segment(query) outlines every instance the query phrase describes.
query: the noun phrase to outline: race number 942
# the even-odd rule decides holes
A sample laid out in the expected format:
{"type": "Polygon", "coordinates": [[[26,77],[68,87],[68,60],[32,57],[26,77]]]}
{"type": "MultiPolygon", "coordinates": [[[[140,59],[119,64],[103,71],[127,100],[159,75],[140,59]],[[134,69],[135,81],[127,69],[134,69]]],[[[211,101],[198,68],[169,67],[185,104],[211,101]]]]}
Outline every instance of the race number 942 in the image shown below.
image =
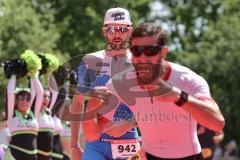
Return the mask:
{"type": "Polygon", "coordinates": [[[132,144],[133,145],[118,145],[118,151],[119,153],[123,153],[124,151],[128,152],[132,152],[133,153],[137,152],[136,147],[136,146],[132,144]]]}

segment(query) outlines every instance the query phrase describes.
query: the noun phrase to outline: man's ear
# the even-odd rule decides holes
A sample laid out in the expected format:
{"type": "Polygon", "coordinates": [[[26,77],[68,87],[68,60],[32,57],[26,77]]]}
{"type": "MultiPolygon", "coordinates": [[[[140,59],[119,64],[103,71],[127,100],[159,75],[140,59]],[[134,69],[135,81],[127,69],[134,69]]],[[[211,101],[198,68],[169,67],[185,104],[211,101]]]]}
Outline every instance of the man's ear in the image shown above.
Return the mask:
{"type": "Polygon", "coordinates": [[[106,31],[106,27],[102,27],[102,32],[105,38],[106,37],[107,37],[106,33],[105,29],[106,31]]]}
{"type": "Polygon", "coordinates": [[[133,27],[128,27],[128,34],[130,37],[133,31],[133,27]]]}
{"type": "Polygon", "coordinates": [[[163,46],[161,52],[161,57],[165,57],[167,52],[168,52],[168,47],[167,46],[163,46]]]}

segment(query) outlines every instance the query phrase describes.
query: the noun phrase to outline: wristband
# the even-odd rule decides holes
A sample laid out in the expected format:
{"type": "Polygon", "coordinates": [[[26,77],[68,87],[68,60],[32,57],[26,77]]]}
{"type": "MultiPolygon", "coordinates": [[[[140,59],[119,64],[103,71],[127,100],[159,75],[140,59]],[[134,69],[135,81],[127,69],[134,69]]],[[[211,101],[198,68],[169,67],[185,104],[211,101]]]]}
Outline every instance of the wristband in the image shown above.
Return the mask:
{"type": "Polygon", "coordinates": [[[189,97],[188,93],[187,93],[183,91],[181,91],[180,97],[178,101],[175,102],[176,105],[180,107],[185,103],[188,101],[188,95],[189,97]]]}

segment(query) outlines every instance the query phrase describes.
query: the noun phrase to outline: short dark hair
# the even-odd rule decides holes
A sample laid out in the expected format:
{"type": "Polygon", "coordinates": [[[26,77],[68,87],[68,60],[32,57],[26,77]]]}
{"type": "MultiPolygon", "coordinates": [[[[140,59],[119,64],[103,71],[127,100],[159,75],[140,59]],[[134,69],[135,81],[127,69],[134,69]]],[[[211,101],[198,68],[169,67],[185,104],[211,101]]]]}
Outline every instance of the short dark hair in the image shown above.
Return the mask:
{"type": "Polygon", "coordinates": [[[135,28],[131,36],[131,41],[134,38],[138,37],[142,37],[153,36],[155,35],[158,41],[158,43],[160,46],[164,46],[167,45],[168,38],[168,34],[167,33],[161,26],[162,25],[158,25],[153,23],[144,23],[140,24],[137,28],[135,28]]]}

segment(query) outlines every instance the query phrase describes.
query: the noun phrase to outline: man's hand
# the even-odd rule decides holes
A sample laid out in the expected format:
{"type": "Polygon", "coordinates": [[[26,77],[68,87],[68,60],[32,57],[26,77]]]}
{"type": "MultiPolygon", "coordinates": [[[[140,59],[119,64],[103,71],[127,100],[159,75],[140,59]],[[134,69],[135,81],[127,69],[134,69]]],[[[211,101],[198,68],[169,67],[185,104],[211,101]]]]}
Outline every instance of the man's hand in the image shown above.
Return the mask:
{"type": "Polygon", "coordinates": [[[96,118],[98,112],[104,108],[106,108],[108,105],[109,99],[112,94],[111,93],[107,88],[103,86],[99,86],[94,88],[90,91],[88,101],[87,106],[84,112],[83,119],[86,120],[92,119],[96,118]]]}
{"type": "Polygon", "coordinates": [[[131,122],[133,121],[122,120],[120,121],[112,121],[107,124],[103,130],[103,133],[106,133],[110,135],[111,136],[115,137],[119,137],[123,135],[128,131],[132,129],[134,127],[131,122]]]}
{"type": "Polygon", "coordinates": [[[108,102],[108,99],[111,94],[111,92],[106,88],[108,87],[103,86],[99,86],[92,89],[94,90],[91,90],[90,95],[91,98],[95,98],[99,100],[101,101],[99,102],[106,103],[108,102]]]}
{"type": "Polygon", "coordinates": [[[218,144],[222,142],[224,138],[224,133],[221,129],[221,131],[216,132],[215,136],[213,138],[214,143],[218,145],[218,144]]]}
{"type": "Polygon", "coordinates": [[[81,147],[74,147],[72,148],[71,149],[71,160],[82,160],[82,153],[83,153],[81,149],[79,148],[81,147]]]}

